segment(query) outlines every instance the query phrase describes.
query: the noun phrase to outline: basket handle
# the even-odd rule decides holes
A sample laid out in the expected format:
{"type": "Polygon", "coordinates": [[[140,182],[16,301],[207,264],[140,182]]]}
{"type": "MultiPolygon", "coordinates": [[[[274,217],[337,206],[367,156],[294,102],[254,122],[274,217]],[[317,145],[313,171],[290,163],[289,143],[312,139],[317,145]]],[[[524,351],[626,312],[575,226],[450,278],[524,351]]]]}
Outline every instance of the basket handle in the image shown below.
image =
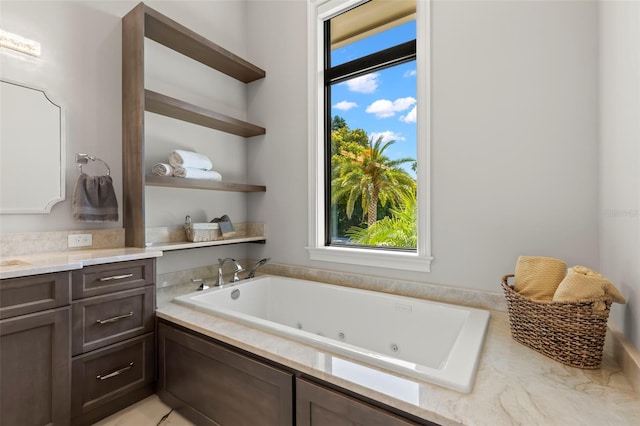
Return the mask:
{"type": "Polygon", "coordinates": [[[511,278],[515,276],[514,274],[507,274],[502,277],[502,283],[506,284],[504,285],[509,285],[508,283],[508,279],[511,278]]]}

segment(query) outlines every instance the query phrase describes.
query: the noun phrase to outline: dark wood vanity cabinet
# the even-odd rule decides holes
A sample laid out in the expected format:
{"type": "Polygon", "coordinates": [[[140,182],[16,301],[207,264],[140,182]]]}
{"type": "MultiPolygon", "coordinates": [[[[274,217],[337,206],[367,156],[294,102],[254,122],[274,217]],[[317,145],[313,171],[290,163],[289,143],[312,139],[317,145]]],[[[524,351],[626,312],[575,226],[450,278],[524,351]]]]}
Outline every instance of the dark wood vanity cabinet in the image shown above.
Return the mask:
{"type": "Polygon", "coordinates": [[[69,425],[70,378],[70,354],[70,316],[69,300],[71,275],[69,271],[47,274],[1,280],[0,285],[0,425],[38,426],[43,425],[69,425]]]}
{"type": "Polygon", "coordinates": [[[73,272],[71,311],[72,315],[71,408],[71,425],[86,425],[91,424],[153,393],[155,382],[155,321],[154,317],[155,303],[155,259],[145,259],[90,266],[73,272]]]}

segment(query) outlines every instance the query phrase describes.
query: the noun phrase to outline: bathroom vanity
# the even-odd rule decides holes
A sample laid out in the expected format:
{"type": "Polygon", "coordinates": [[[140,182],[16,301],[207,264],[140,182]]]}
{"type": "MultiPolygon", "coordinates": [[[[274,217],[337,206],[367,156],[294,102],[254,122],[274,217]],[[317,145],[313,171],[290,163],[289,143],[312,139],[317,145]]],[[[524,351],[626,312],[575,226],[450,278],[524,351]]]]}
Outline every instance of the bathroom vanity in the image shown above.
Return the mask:
{"type": "Polygon", "coordinates": [[[113,249],[68,253],[61,255],[22,256],[19,261],[5,261],[6,265],[1,269],[0,292],[0,424],[13,425],[88,425],[153,393],[155,388],[155,258],[162,253],[133,249],[113,249]]]}
{"type": "Polygon", "coordinates": [[[70,326],[71,320],[70,293],[71,273],[67,271],[48,274],[9,279],[0,281],[0,424],[15,425],[23,425],[68,424],[70,417],[69,409],[70,393],[69,383],[70,371],[70,326]]]}

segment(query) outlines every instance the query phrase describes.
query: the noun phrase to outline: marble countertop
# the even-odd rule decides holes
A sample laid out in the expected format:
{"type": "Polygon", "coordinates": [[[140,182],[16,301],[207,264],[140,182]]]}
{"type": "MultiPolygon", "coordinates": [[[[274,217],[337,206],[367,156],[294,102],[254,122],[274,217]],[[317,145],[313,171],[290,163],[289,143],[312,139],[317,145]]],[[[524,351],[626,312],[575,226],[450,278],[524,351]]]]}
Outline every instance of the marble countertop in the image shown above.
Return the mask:
{"type": "Polygon", "coordinates": [[[0,279],[14,278],[32,275],[73,270],[80,269],[85,266],[156,257],[162,256],[162,251],[136,248],[121,248],[81,250],[73,251],[0,257],[0,279]]]}
{"type": "Polygon", "coordinates": [[[427,420],[443,425],[575,425],[636,425],[640,416],[640,395],[634,391],[611,354],[611,344],[607,344],[601,370],[584,370],[562,365],[516,342],[511,338],[507,313],[491,310],[491,318],[472,393],[465,394],[355,362],[343,357],[249,327],[172,303],[168,303],[157,310],[157,316],[253,353],[427,420]]]}

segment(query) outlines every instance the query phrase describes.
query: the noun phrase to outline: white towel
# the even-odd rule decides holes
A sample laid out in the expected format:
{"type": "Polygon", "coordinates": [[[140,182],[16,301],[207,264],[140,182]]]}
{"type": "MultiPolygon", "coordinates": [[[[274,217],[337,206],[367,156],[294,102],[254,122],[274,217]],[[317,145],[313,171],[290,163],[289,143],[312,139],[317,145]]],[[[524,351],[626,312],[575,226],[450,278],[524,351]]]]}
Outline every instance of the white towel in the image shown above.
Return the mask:
{"type": "Polygon", "coordinates": [[[165,163],[158,163],[152,166],[152,174],[159,176],[172,176],[174,168],[169,164],[165,163]]]}
{"type": "Polygon", "coordinates": [[[211,160],[207,156],[194,152],[182,150],[174,150],[169,156],[169,162],[171,166],[175,167],[190,168],[204,170],[211,170],[213,166],[211,160]]]}
{"type": "Polygon", "coordinates": [[[222,177],[220,173],[212,170],[208,171],[203,170],[194,168],[190,168],[174,167],[174,175],[175,177],[196,179],[216,181],[222,181],[222,177]]]}

